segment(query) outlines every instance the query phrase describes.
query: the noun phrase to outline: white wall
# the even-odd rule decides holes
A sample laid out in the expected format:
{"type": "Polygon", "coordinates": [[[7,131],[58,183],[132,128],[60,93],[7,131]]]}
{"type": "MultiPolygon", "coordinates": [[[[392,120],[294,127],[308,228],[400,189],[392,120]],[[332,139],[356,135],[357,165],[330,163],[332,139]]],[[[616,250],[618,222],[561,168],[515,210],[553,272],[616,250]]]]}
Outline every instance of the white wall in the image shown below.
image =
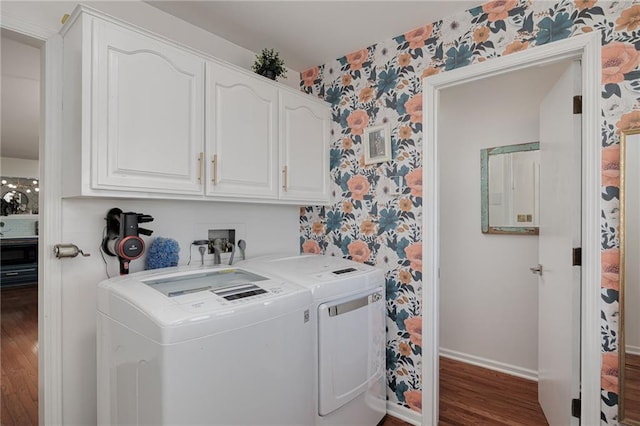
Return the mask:
{"type": "Polygon", "coordinates": [[[557,75],[555,69],[546,71],[539,69],[499,77],[444,90],[441,100],[441,117],[439,123],[439,142],[441,195],[440,302],[440,347],[443,354],[453,354],[469,361],[479,362],[492,367],[504,368],[518,374],[535,377],[537,373],[538,294],[537,277],[529,272],[529,267],[537,264],[538,236],[528,236],[481,234],[480,169],[480,150],[484,148],[538,141],[539,127],[538,113],[540,100],[557,75]],[[459,125],[462,118],[465,126],[459,125]]]}
{"type": "Polygon", "coordinates": [[[39,160],[31,160],[18,158],[2,157],[0,159],[0,175],[10,177],[39,178],[39,160]]]}
{"type": "Polygon", "coordinates": [[[639,165],[640,155],[640,135],[627,136],[625,176],[625,244],[624,251],[626,260],[624,286],[624,313],[625,339],[626,351],[640,355],[640,220],[640,169],[639,165]]]}
{"type": "MultiPolygon", "coordinates": [[[[113,207],[149,214],[155,217],[155,221],[148,224],[148,228],[155,231],[153,235],[176,238],[181,246],[181,264],[188,259],[188,244],[195,239],[205,238],[208,225],[243,224],[249,257],[270,252],[298,253],[299,249],[299,209],[295,206],[277,206],[225,203],[146,200],[92,199],[68,199],[63,201],[63,224],[48,223],[47,218],[41,218],[41,226],[62,226],[63,242],[74,243],[92,255],[63,260],[62,308],[63,400],[63,423],[67,425],[90,425],[96,423],[96,352],[95,319],[96,286],[105,277],[105,267],[98,251],[105,223],[104,218],[108,210],[113,207]]],[[[89,2],[90,6],[248,69],[255,58],[253,53],[141,2],[89,2]]],[[[59,29],[61,15],[72,12],[75,2],[3,2],[2,15],[22,20],[41,27],[59,29]]],[[[118,269],[117,261],[110,257],[108,269],[114,274],[118,269]]],[[[134,261],[132,271],[140,270],[142,261],[134,261]]],[[[298,87],[297,77],[294,73],[292,87],[298,87]]],[[[197,261],[199,255],[195,249],[193,258],[197,261]]]]}

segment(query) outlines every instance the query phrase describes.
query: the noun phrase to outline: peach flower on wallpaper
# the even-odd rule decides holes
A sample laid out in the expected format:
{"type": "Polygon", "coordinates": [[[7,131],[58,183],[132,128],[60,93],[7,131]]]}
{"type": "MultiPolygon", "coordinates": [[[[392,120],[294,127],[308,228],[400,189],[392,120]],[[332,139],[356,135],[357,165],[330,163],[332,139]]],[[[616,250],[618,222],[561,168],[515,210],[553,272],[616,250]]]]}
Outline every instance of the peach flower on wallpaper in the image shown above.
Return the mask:
{"type": "Polygon", "coordinates": [[[366,220],[361,223],[360,228],[361,233],[368,236],[373,235],[376,231],[376,224],[374,223],[370,220],[366,220]]]}
{"type": "Polygon", "coordinates": [[[317,254],[321,254],[321,250],[318,243],[314,240],[308,240],[303,243],[302,248],[304,253],[317,254]]]}
{"type": "Polygon", "coordinates": [[[411,64],[411,55],[407,53],[406,54],[402,54],[398,55],[397,60],[398,58],[398,65],[401,67],[405,67],[411,64]]]}
{"type": "Polygon", "coordinates": [[[609,392],[618,393],[619,367],[618,369],[619,361],[618,352],[607,352],[602,354],[601,388],[609,392]]]}
{"type": "Polygon", "coordinates": [[[518,52],[525,50],[529,47],[529,43],[528,41],[522,42],[518,40],[515,40],[515,41],[509,44],[506,48],[503,54],[506,55],[518,52]]]}
{"type": "Polygon", "coordinates": [[[433,25],[430,24],[425,26],[417,28],[404,34],[406,42],[409,42],[409,48],[414,49],[420,48],[424,46],[427,39],[432,35],[433,29],[433,25]]]}
{"type": "Polygon", "coordinates": [[[301,73],[301,79],[305,87],[309,87],[313,85],[315,80],[318,78],[319,72],[319,67],[315,67],[307,70],[301,73]]]}
{"type": "Polygon", "coordinates": [[[408,100],[407,100],[405,104],[405,108],[407,112],[410,116],[410,121],[413,123],[422,123],[422,116],[423,118],[422,111],[423,111],[422,104],[422,93],[417,93],[412,97],[408,100]]]}
{"type": "Polygon", "coordinates": [[[580,10],[589,9],[593,7],[596,4],[597,0],[575,0],[574,3],[576,7],[580,10]]]}
{"type": "Polygon", "coordinates": [[[375,88],[371,87],[364,87],[366,88],[362,89],[358,97],[358,100],[362,103],[367,103],[374,99],[375,92],[375,88]]]}
{"type": "Polygon", "coordinates": [[[317,235],[324,234],[325,227],[323,223],[319,221],[317,221],[313,223],[311,229],[312,233],[317,235]]]}
{"type": "Polygon", "coordinates": [[[640,62],[640,54],[631,43],[613,42],[602,48],[602,84],[619,83],[624,82],[624,75],[637,68],[640,62]]]}
{"type": "Polygon", "coordinates": [[[489,22],[493,22],[507,19],[509,11],[516,7],[518,2],[517,0],[496,0],[485,3],[482,7],[483,11],[488,14],[488,18],[489,22]]]}
{"type": "Polygon", "coordinates": [[[407,257],[410,261],[410,266],[414,271],[422,272],[422,242],[418,242],[408,245],[404,250],[407,257]]]}
{"type": "Polygon", "coordinates": [[[400,270],[398,276],[399,281],[403,284],[408,284],[412,282],[412,276],[410,272],[406,270],[400,270]]]}
{"type": "Polygon", "coordinates": [[[412,210],[413,204],[410,199],[406,198],[403,198],[399,200],[399,207],[401,211],[405,212],[409,212],[412,210]]]}
{"type": "Polygon", "coordinates": [[[405,319],[404,322],[407,331],[410,335],[410,341],[418,346],[422,346],[422,316],[418,316],[405,319]]]}
{"type": "Polygon", "coordinates": [[[403,394],[407,403],[409,406],[409,408],[420,413],[422,412],[421,406],[422,402],[422,392],[417,390],[412,390],[408,391],[405,391],[403,394]]]}
{"type": "Polygon", "coordinates": [[[368,193],[370,189],[370,184],[368,180],[365,176],[361,175],[356,175],[347,180],[347,186],[352,195],[351,198],[355,200],[363,200],[364,195],[368,193]]]}
{"type": "Polygon", "coordinates": [[[602,186],[612,186],[619,187],[620,183],[620,144],[611,145],[602,149],[602,156],[601,160],[602,170],[602,186]]]}
{"type": "Polygon", "coordinates": [[[366,111],[361,109],[359,109],[351,112],[347,118],[347,123],[350,129],[352,134],[357,135],[362,135],[364,130],[369,124],[369,117],[366,111]]]}
{"type": "Polygon", "coordinates": [[[411,191],[411,195],[417,197],[422,197],[422,188],[423,184],[422,175],[422,168],[417,168],[410,172],[404,177],[411,191]]]}
{"type": "Polygon", "coordinates": [[[365,48],[347,55],[346,54],[346,59],[350,66],[350,70],[358,70],[362,69],[362,64],[367,61],[368,55],[368,50],[365,48]]]}
{"type": "Polygon", "coordinates": [[[623,30],[628,32],[632,32],[636,30],[640,27],[640,5],[635,5],[627,9],[622,12],[620,17],[616,20],[616,24],[615,30],[618,31],[623,30]]]}
{"type": "Polygon", "coordinates": [[[620,258],[619,248],[613,248],[602,251],[601,255],[602,271],[602,275],[601,284],[602,288],[607,288],[617,290],[619,290],[619,280],[620,258]]]}
{"type": "Polygon", "coordinates": [[[474,42],[478,44],[484,42],[488,40],[490,35],[490,29],[486,26],[482,26],[475,29],[473,35],[474,42]]]}
{"type": "Polygon", "coordinates": [[[410,356],[412,352],[411,349],[411,347],[405,342],[400,342],[399,345],[398,349],[399,353],[403,356],[410,356]]]}
{"type": "Polygon", "coordinates": [[[365,262],[370,259],[371,252],[369,248],[367,243],[357,240],[349,244],[348,244],[347,248],[350,256],[354,261],[361,262],[365,262]]]}
{"type": "Polygon", "coordinates": [[[440,68],[432,67],[428,67],[422,72],[421,77],[421,78],[425,78],[434,75],[439,74],[440,70],[440,68]]]}
{"type": "Polygon", "coordinates": [[[640,127],[640,111],[635,110],[622,115],[620,119],[616,124],[617,129],[616,133],[620,135],[620,131],[624,130],[639,129],[640,127]]]}

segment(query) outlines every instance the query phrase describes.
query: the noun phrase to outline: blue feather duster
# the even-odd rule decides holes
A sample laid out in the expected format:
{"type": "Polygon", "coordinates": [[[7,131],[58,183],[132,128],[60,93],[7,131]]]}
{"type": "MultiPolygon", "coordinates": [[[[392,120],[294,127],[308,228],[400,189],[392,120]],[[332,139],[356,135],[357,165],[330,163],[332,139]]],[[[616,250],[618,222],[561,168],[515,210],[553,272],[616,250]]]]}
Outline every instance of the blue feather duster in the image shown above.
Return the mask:
{"type": "Polygon", "coordinates": [[[157,237],[152,243],[149,248],[146,260],[146,269],[155,269],[176,266],[178,265],[180,247],[176,240],[169,238],[157,237]]]}

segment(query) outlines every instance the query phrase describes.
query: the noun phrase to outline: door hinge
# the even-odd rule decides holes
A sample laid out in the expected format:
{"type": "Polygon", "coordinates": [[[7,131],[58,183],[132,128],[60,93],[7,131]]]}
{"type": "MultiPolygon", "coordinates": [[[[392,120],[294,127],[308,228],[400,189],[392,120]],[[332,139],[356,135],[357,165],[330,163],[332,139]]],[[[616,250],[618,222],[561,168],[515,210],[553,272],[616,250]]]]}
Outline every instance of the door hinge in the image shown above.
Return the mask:
{"type": "Polygon", "coordinates": [[[582,114],[582,97],[581,95],[577,95],[573,97],[573,114],[582,114]]]}
{"type": "Polygon", "coordinates": [[[572,399],[571,404],[571,414],[573,417],[580,418],[581,416],[581,399],[572,399]]]}
{"type": "Polygon", "coordinates": [[[572,266],[582,266],[582,255],[581,248],[579,247],[577,248],[573,248],[572,253],[572,266]]]}

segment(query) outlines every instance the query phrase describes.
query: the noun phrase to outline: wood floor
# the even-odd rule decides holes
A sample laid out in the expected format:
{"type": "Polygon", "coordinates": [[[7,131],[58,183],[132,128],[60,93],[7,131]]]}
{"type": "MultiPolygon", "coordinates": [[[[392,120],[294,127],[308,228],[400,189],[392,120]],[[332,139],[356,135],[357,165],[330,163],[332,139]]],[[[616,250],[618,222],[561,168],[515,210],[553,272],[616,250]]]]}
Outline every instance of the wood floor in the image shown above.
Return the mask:
{"type": "MultiPolygon", "coordinates": [[[[441,357],[440,362],[440,403],[439,407],[440,419],[439,426],[500,425],[531,425],[539,426],[548,424],[537,401],[537,383],[523,379],[441,357]]],[[[387,415],[382,426],[410,426],[410,424],[387,415]]]]}
{"type": "Polygon", "coordinates": [[[640,356],[636,355],[626,354],[625,359],[625,366],[624,401],[625,419],[630,420],[640,421],[640,356]]]}
{"type": "MultiPolygon", "coordinates": [[[[547,425],[546,421],[537,402],[537,383],[444,358],[440,358],[440,426],[469,425],[547,425]]],[[[38,352],[37,327],[37,286],[32,286],[2,290],[0,294],[1,332],[1,396],[0,419],[3,426],[22,425],[38,425],[37,384],[38,352]]],[[[409,423],[387,416],[383,422],[382,426],[409,426],[409,423]]],[[[640,359],[637,366],[640,374],[640,359]]]]}
{"type": "Polygon", "coordinates": [[[0,418],[2,426],[23,425],[38,425],[38,368],[37,303],[37,285],[0,290],[0,326],[1,332],[0,343],[1,397],[0,418]]]}
{"type": "Polygon", "coordinates": [[[440,357],[440,426],[467,425],[532,425],[539,426],[548,424],[538,403],[537,390],[537,382],[524,379],[440,357]]]}

